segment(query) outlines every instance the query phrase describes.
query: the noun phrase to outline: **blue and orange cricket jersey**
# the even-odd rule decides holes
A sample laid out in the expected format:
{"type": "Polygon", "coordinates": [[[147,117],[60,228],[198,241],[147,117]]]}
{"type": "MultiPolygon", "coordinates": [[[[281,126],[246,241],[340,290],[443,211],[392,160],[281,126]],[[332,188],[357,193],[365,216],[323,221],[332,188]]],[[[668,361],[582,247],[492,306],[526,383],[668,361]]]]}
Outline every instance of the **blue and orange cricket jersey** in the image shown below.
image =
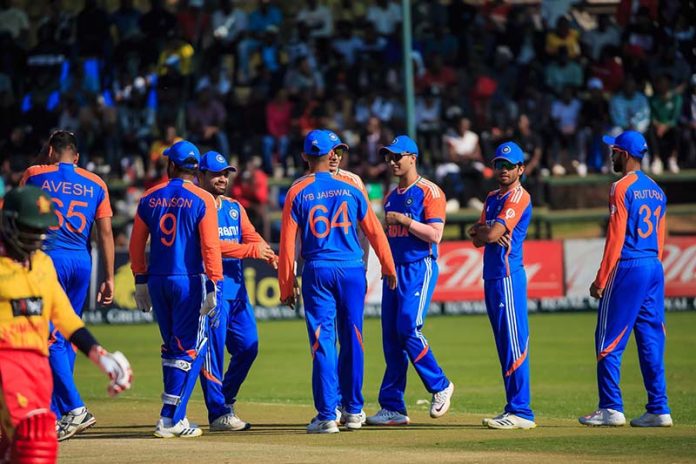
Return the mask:
{"type": "Polygon", "coordinates": [[[92,227],[96,219],[111,217],[112,213],[107,186],[102,179],[95,174],[78,167],[71,163],[60,163],[53,165],[39,165],[28,168],[20,181],[20,185],[28,184],[36,186],[47,192],[52,198],[59,221],[59,226],[49,229],[45,243],[46,250],[89,250],[91,245],[90,238],[92,227]]]}
{"type": "Polygon", "coordinates": [[[374,248],[380,262],[386,263],[387,268],[383,268],[383,274],[394,275],[393,260],[386,237],[381,233],[381,224],[370,207],[366,192],[358,188],[354,183],[340,177],[333,176],[328,172],[318,172],[298,179],[288,192],[283,210],[279,268],[278,273],[282,300],[293,294],[294,263],[296,250],[296,239],[299,232],[301,239],[301,256],[306,261],[360,262],[364,256],[357,232],[357,225],[361,228],[374,248]]]}
{"type": "MultiPolygon", "coordinates": [[[[385,199],[384,206],[385,212],[399,212],[421,223],[444,223],[446,202],[444,193],[438,186],[426,179],[420,177],[416,182],[404,189],[396,188],[389,193],[385,199]]],[[[436,260],[438,254],[438,245],[434,243],[429,243],[411,234],[406,227],[399,225],[388,225],[387,230],[387,236],[394,259],[396,263],[405,263],[414,262],[430,256],[436,260]]]]}
{"type": "Polygon", "coordinates": [[[221,195],[218,199],[218,228],[223,260],[223,272],[224,276],[223,295],[224,299],[245,299],[247,296],[243,273],[242,259],[256,257],[255,252],[257,243],[264,242],[263,238],[258,234],[249,219],[245,209],[238,201],[221,195]]]}
{"type": "Polygon", "coordinates": [[[193,275],[206,273],[209,279],[215,282],[222,280],[222,261],[218,231],[217,209],[212,195],[189,181],[175,178],[156,186],[145,192],[139,203],[134,222],[130,245],[131,267],[134,274],[163,275],[193,275]],[[150,237],[150,254],[149,265],[145,262],[145,246],[149,235],[150,237]]]}
{"type": "Polygon", "coordinates": [[[479,223],[492,227],[496,222],[502,224],[510,235],[511,241],[510,247],[506,248],[494,243],[485,244],[483,275],[483,280],[505,278],[523,267],[523,242],[527,234],[527,230],[532,214],[532,206],[529,194],[521,185],[503,194],[498,190],[490,192],[485,202],[479,223]]]}
{"type": "Polygon", "coordinates": [[[609,204],[610,216],[603,258],[594,283],[599,288],[605,288],[612,271],[620,260],[625,260],[654,257],[661,259],[666,231],[665,221],[666,215],[666,196],[660,187],[649,177],[641,171],[634,171],[628,173],[612,185],[610,193],[609,204]]]}

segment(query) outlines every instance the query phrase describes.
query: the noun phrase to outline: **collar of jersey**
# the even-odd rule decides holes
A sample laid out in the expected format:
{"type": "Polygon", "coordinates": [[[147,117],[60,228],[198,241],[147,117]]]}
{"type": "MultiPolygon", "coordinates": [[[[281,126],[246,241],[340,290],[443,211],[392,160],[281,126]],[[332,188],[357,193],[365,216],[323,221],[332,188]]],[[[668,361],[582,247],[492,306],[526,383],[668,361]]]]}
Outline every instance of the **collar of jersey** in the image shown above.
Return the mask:
{"type": "Polygon", "coordinates": [[[407,191],[412,187],[418,183],[422,178],[422,176],[418,176],[418,177],[413,183],[402,189],[398,187],[397,188],[397,193],[399,194],[403,194],[407,191]]]}

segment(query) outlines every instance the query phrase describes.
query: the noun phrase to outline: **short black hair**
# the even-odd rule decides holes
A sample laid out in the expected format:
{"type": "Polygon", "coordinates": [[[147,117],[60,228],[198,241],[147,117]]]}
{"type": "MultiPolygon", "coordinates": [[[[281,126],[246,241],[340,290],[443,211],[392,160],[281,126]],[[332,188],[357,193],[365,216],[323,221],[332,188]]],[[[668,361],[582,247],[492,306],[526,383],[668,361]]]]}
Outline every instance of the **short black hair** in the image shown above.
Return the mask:
{"type": "Polygon", "coordinates": [[[66,150],[70,149],[77,152],[77,141],[75,135],[71,132],[63,130],[57,130],[51,134],[49,139],[48,144],[55,152],[61,153],[66,150]]]}

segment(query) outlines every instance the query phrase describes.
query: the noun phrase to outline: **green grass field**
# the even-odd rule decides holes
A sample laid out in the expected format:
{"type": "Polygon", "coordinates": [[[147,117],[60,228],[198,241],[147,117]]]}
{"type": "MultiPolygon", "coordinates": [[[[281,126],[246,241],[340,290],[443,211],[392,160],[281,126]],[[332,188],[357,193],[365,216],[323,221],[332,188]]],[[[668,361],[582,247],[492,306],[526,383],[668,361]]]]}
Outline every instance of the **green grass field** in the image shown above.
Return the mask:
{"type": "MultiPolygon", "coordinates": [[[[438,421],[428,418],[429,396],[414,371],[410,371],[406,399],[413,424],[407,427],[382,429],[367,427],[359,431],[327,436],[306,435],[304,427],[314,414],[311,395],[310,353],[303,320],[260,322],[260,354],[240,394],[237,405],[237,414],[254,425],[248,432],[208,433],[197,439],[157,440],[151,434],[158,416],[162,386],[157,326],[93,326],[93,331],[106,347],[123,351],[131,361],[136,376],[132,390],[113,400],[106,397],[106,379],[82,356],[75,371],[83,396],[99,423],[84,434],[60,445],[60,463],[143,463],[168,462],[177,459],[216,462],[324,462],[349,460],[383,462],[480,462],[504,459],[520,462],[696,462],[696,312],[667,314],[668,337],[666,358],[669,398],[676,426],[670,429],[586,428],[577,424],[577,417],[592,411],[597,403],[593,339],[595,314],[537,314],[530,316],[531,333],[530,350],[533,403],[539,427],[529,431],[499,431],[484,429],[480,424],[482,416],[499,413],[504,403],[504,392],[490,327],[486,316],[436,317],[429,319],[424,330],[443,369],[456,385],[451,411],[438,421]]],[[[377,395],[384,366],[379,321],[371,318],[365,322],[365,408],[369,415],[377,410],[377,395]]],[[[641,414],[646,401],[633,339],[624,357],[622,385],[627,419],[641,414]]],[[[207,416],[198,386],[187,413],[192,422],[207,424],[207,416]]]]}

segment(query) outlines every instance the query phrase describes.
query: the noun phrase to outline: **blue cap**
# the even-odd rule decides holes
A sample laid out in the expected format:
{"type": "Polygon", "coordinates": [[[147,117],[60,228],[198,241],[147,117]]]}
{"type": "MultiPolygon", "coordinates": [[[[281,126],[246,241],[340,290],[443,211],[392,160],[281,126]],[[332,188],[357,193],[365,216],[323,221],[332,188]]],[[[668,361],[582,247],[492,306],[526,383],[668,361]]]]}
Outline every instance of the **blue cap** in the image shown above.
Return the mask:
{"type": "Polygon", "coordinates": [[[188,169],[196,169],[200,162],[200,153],[197,147],[193,143],[183,140],[174,144],[163,152],[164,156],[167,156],[176,166],[188,169]],[[190,161],[191,158],[196,161],[190,161]]]}
{"type": "Polygon", "coordinates": [[[405,153],[410,154],[417,156],[419,155],[418,145],[409,137],[405,135],[399,135],[392,141],[390,145],[385,146],[380,149],[379,153],[384,156],[388,152],[397,154],[401,154],[405,153]]]}
{"type": "Polygon", "coordinates": [[[202,155],[199,168],[200,171],[220,172],[228,170],[236,173],[237,169],[229,164],[226,159],[223,155],[215,151],[210,151],[202,155]]]}
{"type": "Polygon", "coordinates": [[[499,159],[503,159],[513,164],[524,164],[524,154],[522,150],[515,142],[510,141],[502,144],[497,147],[493,161],[499,159]]]}
{"type": "Polygon", "coordinates": [[[332,141],[327,131],[319,129],[316,129],[309,132],[305,138],[304,145],[304,153],[309,156],[323,156],[329,153],[335,147],[334,141],[332,141]]]}
{"type": "Polygon", "coordinates": [[[344,147],[347,151],[349,149],[348,145],[346,143],[342,142],[340,138],[337,134],[330,130],[325,130],[326,133],[333,146],[332,145],[332,149],[334,149],[340,146],[344,147]]]}
{"type": "Polygon", "coordinates": [[[629,153],[633,157],[641,160],[648,151],[648,146],[644,136],[639,132],[630,130],[622,133],[616,137],[614,137],[607,135],[603,136],[602,140],[607,144],[611,146],[616,147],[629,153]]]}

